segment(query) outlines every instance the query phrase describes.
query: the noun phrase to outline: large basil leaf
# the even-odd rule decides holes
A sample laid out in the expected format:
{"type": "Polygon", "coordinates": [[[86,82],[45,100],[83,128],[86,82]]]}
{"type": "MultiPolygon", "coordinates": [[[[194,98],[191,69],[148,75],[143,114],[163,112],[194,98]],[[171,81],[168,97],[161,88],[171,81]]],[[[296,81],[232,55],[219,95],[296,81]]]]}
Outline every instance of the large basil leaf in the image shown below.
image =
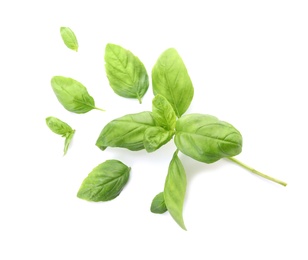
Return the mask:
{"type": "Polygon", "coordinates": [[[157,125],[162,127],[167,130],[172,130],[173,132],[175,127],[176,121],[176,116],[174,111],[172,107],[168,101],[165,97],[159,94],[154,97],[154,98],[152,102],[152,111],[153,117],[157,125]]]}
{"type": "Polygon", "coordinates": [[[68,111],[80,114],[88,112],[93,109],[103,110],[95,107],[95,103],[93,98],[89,94],[85,86],[84,86],[79,82],[71,78],[60,76],[54,76],[51,80],[51,85],[56,96],[59,101],[68,111]]]}
{"type": "Polygon", "coordinates": [[[150,209],[152,213],[161,214],[166,212],[167,210],[167,209],[164,198],[164,194],[165,193],[161,192],[160,193],[156,195],[152,201],[150,209]]]}
{"type": "Polygon", "coordinates": [[[64,151],[64,155],[66,154],[69,146],[74,135],[75,131],[66,123],[57,118],[53,117],[47,117],[46,119],[46,123],[50,130],[57,134],[63,136],[61,137],[65,137],[64,151]]]}
{"type": "Polygon", "coordinates": [[[185,65],[180,56],[176,50],[171,48],[163,52],[157,61],[152,71],[152,79],[153,89],[154,95],[161,94],[169,101],[173,108],[177,116],[180,117],[188,108],[192,100],[194,92],[193,86],[185,65]]]}
{"type": "Polygon", "coordinates": [[[152,112],[141,112],[141,113],[125,115],[110,122],[104,127],[99,136],[97,140],[96,144],[100,149],[104,150],[108,147],[119,147],[126,148],[133,151],[144,149],[144,134],[147,129],[156,125],[151,113],[152,112]]]}
{"type": "Polygon", "coordinates": [[[175,152],[171,161],[169,165],[168,172],[165,182],[164,193],[164,197],[166,206],[173,219],[178,223],[180,227],[186,230],[184,223],[183,216],[183,207],[186,190],[186,185],[187,183],[186,178],[186,174],[183,165],[178,157],[177,152],[175,152]]]}
{"type": "Polygon", "coordinates": [[[142,62],[128,50],[125,49],[120,46],[113,44],[107,44],[105,51],[105,65],[106,71],[110,86],[111,86],[115,93],[123,97],[130,98],[137,98],[141,104],[141,99],[147,91],[149,84],[148,76],[145,68],[142,62]]]}
{"type": "Polygon", "coordinates": [[[158,149],[163,145],[170,141],[172,137],[174,132],[170,131],[167,131],[161,127],[151,127],[147,129],[146,129],[144,133],[144,146],[147,152],[153,152],[158,149]]]}
{"type": "Polygon", "coordinates": [[[214,116],[199,114],[190,114],[184,116],[177,121],[176,126],[175,143],[178,149],[183,153],[199,161],[207,163],[213,163],[221,158],[234,156],[240,153],[242,149],[242,137],[239,131],[230,124],[219,120],[214,116]]]}
{"type": "Polygon", "coordinates": [[[117,160],[107,160],[92,170],[82,183],[80,188],[76,196],[85,200],[98,202],[99,201],[106,201],[111,200],[117,197],[120,193],[124,187],[127,182],[129,177],[129,173],[131,168],[127,166],[121,162],[117,160]]]}
{"type": "Polygon", "coordinates": [[[70,28],[66,27],[61,27],[60,30],[61,36],[65,45],[70,49],[77,51],[78,51],[78,42],[76,37],[74,33],[70,28]]]}

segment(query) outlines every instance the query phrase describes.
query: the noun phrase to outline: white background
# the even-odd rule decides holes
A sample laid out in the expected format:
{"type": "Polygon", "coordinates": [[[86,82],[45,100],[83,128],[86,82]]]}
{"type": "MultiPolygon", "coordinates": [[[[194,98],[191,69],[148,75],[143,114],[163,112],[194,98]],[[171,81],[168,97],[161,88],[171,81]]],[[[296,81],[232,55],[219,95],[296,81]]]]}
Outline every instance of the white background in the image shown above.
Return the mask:
{"type": "Polygon", "coordinates": [[[236,260],[308,259],[308,203],[307,141],[308,29],[308,1],[259,0],[255,1],[74,1],[0,1],[0,72],[1,153],[0,178],[0,259],[183,259],[236,260]],[[187,232],[180,229],[168,213],[161,215],[153,215],[149,209],[153,197],[162,190],[167,170],[175,145],[171,142],[154,153],[136,152],[113,148],[102,152],[94,144],[103,126],[111,120],[122,115],[151,109],[152,92],[151,85],[140,106],[137,101],[119,97],[110,89],[104,70],[104,49],[107,42],[118,44],[130,50],[144,62],[149,74],[159,55],[170,46],[176,48],[184,60],[194,85],[195,95],[188,113],[196,112],[211,114],[234,125],[243,134],[243,151],[237,158],[268,174],[288,182],[286,188],[257,177],[225,159],[207,166],[180,154],[187,173],[188,184],[184,210],[184,216],[187,232]],[[129,182],[119,197],[107,203],[90,203],[77,198],[76,194],[82,181],[95,166],[112,157],[132,167],[129,182]],[[50,78],[56,75],[72,77],[83,83],[94,98],[98,107],[104,108],[107,112],[95,111],[82,115],[70,113],[61,106],[51,89],[50,78]],[[62,155],[64,139],[52,133],[45,124],[46,116],[56,116],[69,124],[77,131],[66,157],[62,155]],[[77,53],[68,49],[61,40],[59,30],[60,26],[68,26],[76,33],[80,47],[77,53]]]}

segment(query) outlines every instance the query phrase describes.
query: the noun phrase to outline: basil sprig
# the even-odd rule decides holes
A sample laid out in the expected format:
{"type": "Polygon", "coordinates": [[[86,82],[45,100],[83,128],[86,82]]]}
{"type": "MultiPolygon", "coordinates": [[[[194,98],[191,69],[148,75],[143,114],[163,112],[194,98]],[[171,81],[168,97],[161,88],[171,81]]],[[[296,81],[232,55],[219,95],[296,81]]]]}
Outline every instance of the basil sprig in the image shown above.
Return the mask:
{"type": "MultiPolygon", "coordinates": [[[[174,138],[176,149],[169,164],[163,191],[157,194],[152,201],[150,209],[153,213],[161,214],[168,211],[174,220],[182,229],[186,230],[183,215],[183,209],[187,183],[186,173],[178,152],[198,161],[206,163],[213,163],[223,158],[227,158],[253,173],[282,185],[286,187],[286,183],[264,174],[241,162],[234,157],[242,152],[242,135],[234,126],[211,115],[197,113],[185,114],[191,104],[194,93],[194,88],[186,67],[178,52],[171,48],[163,52],[158,59],[152,70],[152,81],[154,97],[152,101],[152,111],[146,111],[122,116],[111,121],[105,125],[96,141],[96,145],[103,151],[108,147],[117,147],[135,151],[144,149],[148,152],[154,152],[174,138]]],[[[114,92],[122,97],[138,99],[140,103],[149,86],[149,79],[143,63],[131,52],[118,45],[108,43],[105,50],[105,68],[109,83],[114,92]]],[[[82,183],[76,197],[90,201],[107,201],[116,198],[121,192],[128,181],[131,168],[117,160],[107,160],[92,170],[82,183]]],[[[81,83],[71,78],[57,76],[52,78],[51,83],[54,92],[60,103],[69,111],[81,114],[97,108],[93,98],[81,83]]],[[[47,124],[52,131],[66,138],[64,152],[66,152],[75,131],[68,125],[55,117],[50,117],[46,119],[47,124]]],[[[78,47],[76,36],[69,28],[61,28],[61,35],[65,44],[70,48],[77,51],[78,47]]]]}

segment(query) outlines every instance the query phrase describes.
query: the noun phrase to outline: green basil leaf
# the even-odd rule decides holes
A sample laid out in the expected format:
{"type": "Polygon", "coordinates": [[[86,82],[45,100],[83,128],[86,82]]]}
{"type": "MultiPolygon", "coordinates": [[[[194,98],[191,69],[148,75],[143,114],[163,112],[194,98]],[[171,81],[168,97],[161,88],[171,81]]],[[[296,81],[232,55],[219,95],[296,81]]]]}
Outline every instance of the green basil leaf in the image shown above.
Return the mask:
{"type": "Polygon", "coordinates": [[[54,76],[51,80],[51,85],[56,96],[59,101],[68,111],[80,114],[88,112],[93,109],[103,110],[102,109],[95,107],[95,103],[93,98],[89,94],[85,86],[84,86],[79,82],[71,78],[60,76],[54,76]]]}
{"type": "Polygon", "coordinates": [[[73,131],[66,134],[64,149],[64,155],[66,154],[69,146],[75,133],[75,130],[73,130],[73,131]]]}
{"type": "Polygon", "coordinates": [[[153,152],[158,149],[165,144],[170,141],[173,135],[173,132],[171,131],[167,131],[161,127],[151,127],[147,129],[146,129],[144,133],[144,146],[147,152],[153,152]]]}
{"type": "Polygon", "coordinates": [[[152,71],[152,79],[153,89],[154,95],[160,94],[168,100],[172,106],[178,118],[182,116],[188,108],[192,100],[194,92],[194,89],[190,78],[184,63],[176,50],[171,48],[163,52],[157,61],[152,71]]]}
{"type": "Polygon", "coordinates": [[[181,228],[186,229],[183,218],[183,207],[186,190],[186,185],[187,183],[186,178],[186,174],[183,165],[178,157],[177,152],[175,152],[171,161],[169,165],[168,172],[165,182],[164,193],[164,197],[166,206],[169,212],[173,218],[178,224],[181,228]]]}
{"type": "Polygon", "coordinates": [[[149,84],[148,76],[145,68],[142,62],[134,54],[118,45],[112,44],[107,44],[105,51],[105,66],[108,79],[110,85],[116,94],[123,97],[130,98],[137,98],[141,104],[141,99],[147,91],[149,84]]]}
{"type": "Polygon", "coordinates": [[[159,94],[154,97],[154,98],[152,102],[152,111],[153,117],[157,125],[162,127],[167,130],[174,130],[176,122],[176,116],[174,111],[171,105],[165,97],[159,94]]]}
{"type": "Polygon", "coordinates": [[[96,202],[101,201],[108,201],[113,199],[117,197],[123,189],[129,178],[129,173],[131,168],[127,166],[121,162],[117,160],[107,160],[92,170],[82,183],[80,188],[77,194],[77,197],[88,201],[92,201],[96,202]]]}
{"type": "Polygon", "coordinates": [[[59,135],[65,136],[68,132],[72,132],[73,130],[68,124],[55,117],[47,117],[46,119],[46,123],[50,130],[59,135]]]}
{"type": "Polygon", "coordinates": [[[152,213],[161,214],[166,212],[167,210],[167,209],[164,198],[164,194],[165,193],[161,192],[160,193],[156,195],[152,201],[150,210],[151,210],[152,213]]]}
{"type": "Polygon", "coordinates": [[[61,137],[65,137],[64,154],[64,155],[66,154],[70,143],[74,135],[75,131],[66,123],[57,118],[53,117],[47,117],[46,119],[46,123],[50,130],[57,134],[63,136],[61,137]]]}
{"type": "Polygon", "coordinates": [[[137,151],[145,148],[143,140],[145,131],[149,128],[155,126],[155,123],[151,112],[141,112],[141,113],[125,115],[110,122],[104,127],[99,136],[97,140],[96,144],[101,150],[105,150],[108,146],[111,147],[119,147],[126,148],[133,151],[137,151]]]}
{"type": "Polygon", "coordinates": [[[234,156],[240,153],[242,149],[242,137],[239,131],[230,124],[219,120],[214,116],[199,114],[190,114],[184,116],[177,121],[176,125],[175,144],[180,151],[196,160],[207,163],[212,163],[224,157],[229,157],[234,156]]]}
{"type": "Polygon", "coordinates": [[[65,44],[68,48],[76,51],[77,53],[78,49],[78,44],[77,39],[74,33],[70,28],[66,27],[61,27],[60,30],[61,36],[65,44]]]}

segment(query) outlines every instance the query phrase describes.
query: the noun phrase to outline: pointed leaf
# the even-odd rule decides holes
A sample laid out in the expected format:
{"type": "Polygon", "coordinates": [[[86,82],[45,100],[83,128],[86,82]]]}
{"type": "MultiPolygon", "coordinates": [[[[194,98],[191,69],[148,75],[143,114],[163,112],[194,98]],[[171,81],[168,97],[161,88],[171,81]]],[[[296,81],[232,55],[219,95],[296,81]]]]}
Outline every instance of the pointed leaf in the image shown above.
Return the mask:
{"type": "Polygon", "coordinates": [[[180,151],[196,160],[207,163],[212,163],[224,157],[231,157],[240,153],[242,149],[242,137],[239,131],[230,124],[220,120],[214,116],[199,114],[190,114],[184,116],[177,121],[176,125],[175,144],[180,151]]]}
{"type": "Polygon", "coordinates": [[[60,30],[61,36],[63,40],[63,41],[68,48],[76,51],[77,53],[78,49],[78,42],[76,37],[74,33],[70,28],[66,27],[61,27],[60,30]]]}
{"type": "Polygon", "coordinates": [[[117,197],[120,193],[124,187],[127,182],[129,177],[129,173],[131,168],[127,166],[121,162],[117,160],[108,160],[94,168],[84,180],[77,194],[77,197],[85,200],[97,202],[100,201],[106,201],[111,200],[117,197]]]}
{"type": "Polygon", "coordinates": [[[141,104],[141,99],[147,91],[149,84],[148,76],[145,68],[142,62],[128,50],[125,49],[118,45],[112,44],[107,44],[105,51],[105,65],[106,71],[110,86],[111,86],[115,93],[123,97],[130,98],[137,98],[141,104]]]}
{"type": "Polygon", "coordinates": [[[169,166],[168,170],[168,174],[165,181],[164,194],[165,203],[168,210],[171,215],[181,228],[186,229],[183,218],[183,207],[186,190],[186,185],[187,183],[186,178],[186,174],[183,166],[180,160],[177,155],[177,152],[175,152],[169,166]]]}
{"type": "Polygon", "coordinates": [[[165,97],[159,94],[154,97],[154,98],[152,102],[152,111],[153,117],[157,125],[162,127],[167,130],[174,130],[176,122],[176,116],[174,111],[171,105],[165,97]]]}
{"type": "Polygon", "coordinates": [[[51,81],[51,85],[55,94],[58,100],[68,111],[80,114],[82,113],[86,113],[93,109],[96,109],[94,100],[89,94],[85,86],[84,86],[79,82],[71,78],[60,76],[54,76],[51,81]]]}
{"type": "Polygon", "coordinates": [[[166,98],[169,102],[173,108],[178,118],[182,116],[188,108],[193,98],[194,90],[192,83],[184,63],[176,50],[171,48],[163,52],[157,61],[152,71],[152,79],[153,89],[154,95],[160,94],[166,98]]]}
{"type": "Polygon", "coordinates": [[[151,112],[141,112],[141,113],[125,115],[110,122],[104,127],[99,136],[97,140],[96,144],[101,150],[105,150],[108,146],[111,147],[119,147],[126,148],[133,151],[144,149],[144,134],[147,129],[156,125],[155,124],[151,112]]]}

